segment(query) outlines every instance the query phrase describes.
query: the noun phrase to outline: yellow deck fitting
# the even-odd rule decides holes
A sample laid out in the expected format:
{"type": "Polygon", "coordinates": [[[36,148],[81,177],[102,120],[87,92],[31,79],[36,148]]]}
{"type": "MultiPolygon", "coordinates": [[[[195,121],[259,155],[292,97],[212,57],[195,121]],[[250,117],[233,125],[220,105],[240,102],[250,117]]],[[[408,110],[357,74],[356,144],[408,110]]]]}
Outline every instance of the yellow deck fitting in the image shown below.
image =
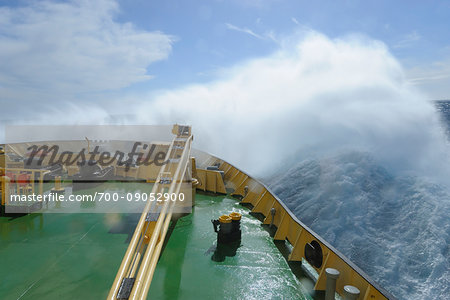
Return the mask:
{"type": "Polygon", "coordinates": [[[233,212],[229,214],[229,216],[232,220],[237,221],[241,219],[242,215],[240,213],[236,212],[233,212]]]}
{"type": "Polygon", "coordinates": [[[221,223],[231,223],[232,219],[230,216],[226,215],[223,215],[219,217],[220,224],[221,223]]]}

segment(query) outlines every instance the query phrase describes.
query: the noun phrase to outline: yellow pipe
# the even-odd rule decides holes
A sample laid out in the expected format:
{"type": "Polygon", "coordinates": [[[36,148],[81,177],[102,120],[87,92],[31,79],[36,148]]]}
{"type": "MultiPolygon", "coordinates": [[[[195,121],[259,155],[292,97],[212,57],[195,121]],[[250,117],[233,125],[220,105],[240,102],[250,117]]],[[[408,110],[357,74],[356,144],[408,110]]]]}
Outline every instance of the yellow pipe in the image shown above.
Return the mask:
{"type": "MultiPolygon", "coordinates": [[[[150,210],[151,202],[148,202],[141,216],[132,238],[126,252],[118,271],[109,294],[108,295],[107,299],[115,300],[121,284],[123,279],[125,275],[128,270],[129,264],[134,260],[131,260],[134,255],[138,240],[141,236],[143,225],[144,225],[146,216],[149,210],[150,210]]],[[[158,191],[160,175],[159,173],[157,180],[152,189],[151,193],[155,193],[158,191]]]]}
{"type": "MultiPolygon", "coordinates": [[[[145,220],[146,213],[149,203],[145,206],[144,212],[141,216],[132,238],[126,252],[118,271],[109,294],[108,295],[107,299],[115,300],[122,281],[125,276],[128,267],[131,261],[132,255],[134,258],[134,251],[137,245],[138,238],[140,237],[140,233],[142,230],[143,224],[145,220]]],[[[156,186],[156,184],[152,190],[153,193],[156,186]]]]}
{"type": "MultiPolygon", "coordinates": [[[[142,243],[138,252],[136,252],[134,257],[133,260],[137,262],[139,261],[142,255],[142,253],[144,249],[144,243],[142,243]]],[[[138,268],[138,264],[136,263],[132,268],[130,272],[130,277],[133,277],[136,272],[136,271],[138,268]]]]}
{"type": "Polygon", "coordinates": [[[166,202],[163,207],[159,217],[158,218],[157,222],[149,243],[145,252],[135,281],[129,299],[135,299],[140,290],[141,284],[143,281],[143,277],[145,273],[149,260],[155,246],[157,238],[161,229],[164,217],[167,209],[168,203],[166,202]]]}
{"type": "MultiPolygon", "coordinates": [[[[166,217],[160,239],[155,249],[155,252],[151,259],[149,269],[146,276],[144,278],[144,282],[142,288],[141,295],[139,299],[146,299],[147,297],[148,292],[154,273],[159,256],[161,252],[162,246],[164,242],[168,229],[170,222],[173,210],[173,208],[171,210],[166,217]]],[[[172,208],[174,205],[171,205],[172,208]]]]}
{"type": "MultiPolygon", "coordinates": [[[[151,255],[154,253],[156,242],[160,234],[164,218],[169,205],[169,202],[166,201],[163,206],[162,210],[158,219],[154,230],[146,251],[139,271],[129,298],[132,299],[137,299],[141,293],[142,284],[144,281],[144,276],[147,272],[151,255]]],[[[180,165],[179,163],[176,170],[168,192],[170,194],[174,192],[175,185],[179,176],[182,163],[186,156],[187,151],[186,150],[186,146],[180,159],[180,165]]],[[[191,135],[186,141],[185,145],[188,145],[190,150],[191,135]]]]}
{"type": "MultiPolygon", "coordinates": [[[[175,202],[172,202],[171,204],[170,210],[165,220],[163,231],[160,238],[160,242],[158,243],[156,248],[155,251],[155,255],[153,255],[147,275],[145,277],[145,281],[143,285],[143,289],[141,293],[141,298],[139,299],[146,299],[147,297],[148,291],[151,284],[154,273],[161,251],[168,229],[175,204],[175,202]]],[[[180,183],[177,188],[176,194],[178,195],[181,187],[181,183],[180,183]]],[[[184,171],[185,172],[186,170],[187,164],[184,171]]]]}
{"type": "MultiPolygon", "coordinates": [[[[118,271],[107,299],[115,300],[117,294],[120,288],[122,281],[125,276],[127,270],[131,261],[132,257],[135,252],[138,240],[141,236],[143,226],[145,222],[146,215],[150,209],[150,202],[148,202],[141,216],[132,238],[126,252],[118,271]]],[[[159,180],[161,176],[161,171],[160,171],[156,182],[152,189],[152,193],[156,193],[159,185],[159,180]]],[[[175,138],[174,138],[166,154],[165,161],[167,160],[170,154],[175,138]]],[[[167,166],[164,164],[163,169],[167,166]]]]}

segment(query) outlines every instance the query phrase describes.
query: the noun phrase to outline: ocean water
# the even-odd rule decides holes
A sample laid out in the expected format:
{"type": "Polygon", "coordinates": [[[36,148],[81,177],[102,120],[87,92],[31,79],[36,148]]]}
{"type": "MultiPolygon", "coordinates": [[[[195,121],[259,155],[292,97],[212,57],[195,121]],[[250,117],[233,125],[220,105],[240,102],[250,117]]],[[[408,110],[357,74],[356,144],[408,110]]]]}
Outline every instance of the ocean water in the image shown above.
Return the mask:
{"type": "MultiPolygon", "coordinates": [[[[290,166],[288,170],[267,180],[273,190],[304,223],[322,236],[392,294],[400,299],[449,299],[450,290],[450,191],[448,187],[418,176],[394,174],[380,164],[371,153],[354,151],[349,151],[321,158],[300,160],[290,166]]],[[[434,103],[441,115],[442,123],[450,139],[450,101],[443,101],[434,103]]]]}
{"type": "Polygon", "coordinates": [[[440,114],[442,121],[443,125],[446,126],[445,130],[446,128],[447,135],[449,138],[450,140],[450,100],[446,100],[448,101],[437,101],[436,100],[435,105],[440,114]]]}

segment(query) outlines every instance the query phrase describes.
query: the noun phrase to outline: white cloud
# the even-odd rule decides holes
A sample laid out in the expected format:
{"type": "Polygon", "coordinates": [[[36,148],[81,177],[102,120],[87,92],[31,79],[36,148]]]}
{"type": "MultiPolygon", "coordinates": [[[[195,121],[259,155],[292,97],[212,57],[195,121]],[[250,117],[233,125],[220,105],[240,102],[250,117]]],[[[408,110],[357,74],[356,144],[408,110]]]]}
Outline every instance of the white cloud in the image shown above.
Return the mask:
{"type": "Polygon", "coordinates": [[[429,98],[434,100],[443,99],[450,99],[450,60],[446,60],[438,61],[424,65],[419,65],[406,70],[406,72],[409,83],[417,87],[426,92],[429,98]]]}
{"type": "Polygon", "coordinates": [[[295,25],[300,25],[300,24],[296,18],[294,17],[291,18],[291,19],[293,23],[297,24],[295,25]]]}
{"type": "Polygon", "coordinates": [[[258,34],[257,34],[250,29],[249,29],[245,27],[242,28],[229,23],[225,23],[225,24],[227,28],[228,29],[243,33],[247,34],[259,39],[265,39],[264,37],[258,34]]]}
{"type": "Polygon", "coordinates": [[[93,1],[80,0],[67,2],[45,1],[31,2],[26,6],[0,8],[0,80],[0,87],[3,99],[19,101],[32,98],[36,101],[45,101],[39,96],[60,98],[77,93],[117,89],[152,78],[147,72],[148,64],[168,57],[174,37],[156,31],[152,32],[138,29],[132,23],[119,23],[114,20],[119,9],[117,3],[109,0],[93,1]]]}
{"type": "Polygon", "coordinates": [[[255,33],[254,31],[246,27],[239,27],[235,25],[228,23],[224,23],[227,28],[227,29],[247,34],[253,37],[262,40],[276,42],[278,45],[279,41],[274,31],[270,30],[266,31],[263,35],[255,33]]]}
{"type": "Polygon", "coordinates": [[[393,47],[396,48],[405,48],[409,47],[413,45],[420,40],[421,40],[422,36],[416,31],[415,30],[407,34],[396,43],[395,43],[393,47]]]}

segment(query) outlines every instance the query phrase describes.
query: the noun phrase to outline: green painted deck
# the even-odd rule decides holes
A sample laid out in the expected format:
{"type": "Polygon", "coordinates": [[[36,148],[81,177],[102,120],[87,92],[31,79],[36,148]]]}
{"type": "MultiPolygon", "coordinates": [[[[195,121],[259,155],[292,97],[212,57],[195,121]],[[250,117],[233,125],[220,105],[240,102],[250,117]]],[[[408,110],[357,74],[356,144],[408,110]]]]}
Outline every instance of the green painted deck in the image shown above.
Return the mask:
{"type": "MultiPolygon", "coordinates": [[[[259,220],[249,214],[249,210],[226,196],[197,195],[193,213],[172,223],[170,236],[156,269],[149,293],[149,299],[259,299],[304,298],[305,290],[293,273],[267,231],[263,229],[259,220]],[[216,236],[210,220],[233,211],[242,213],[242,241],[234,256],[221,256],[215,255],[213,260],[216,236]]],[[[0,299],[104,299],[108,293],[139,216],[130,214],[33,214],[14,218],[0,217],[0,299]]]]}

